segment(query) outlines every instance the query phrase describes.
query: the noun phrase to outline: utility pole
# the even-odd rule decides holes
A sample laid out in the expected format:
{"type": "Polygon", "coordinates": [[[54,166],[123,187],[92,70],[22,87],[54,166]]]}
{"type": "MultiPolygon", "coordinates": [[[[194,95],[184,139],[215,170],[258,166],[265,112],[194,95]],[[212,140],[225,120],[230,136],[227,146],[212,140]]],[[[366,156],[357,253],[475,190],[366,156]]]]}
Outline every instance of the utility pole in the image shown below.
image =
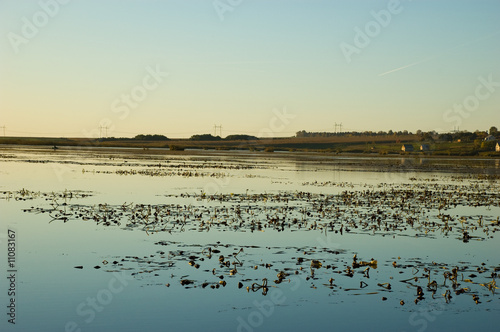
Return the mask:
{"type": "Polygon", "coordinates": [[[1,127],[0,128],[3,128],[3,135],[5,138],[5,134],[6,126],[5,125],[1,127]]]}
{"type": "Polygon", "coordinates": [[[335,123],[335,133],[337,133],[337,128],[339,128],[339,133],[343,132],[342,131],[342,123],[339,124],[335,123]]]}
{"type": "Polygon", "coordinates": [[[105,135],[106,139],[108,137],[108,133],[107,131],[109,127],[107,126],[99,126],[99,138],[103,138],[102,133],[103,128],[105,131],[105,135]]]}
{"type": "Polygon", "coordinates": [[[217,136],[217,128],[219,128],[219,136],[222,137],[222,125],[216,126],[218,125],[214,125],[214,136],[217,136]]]}

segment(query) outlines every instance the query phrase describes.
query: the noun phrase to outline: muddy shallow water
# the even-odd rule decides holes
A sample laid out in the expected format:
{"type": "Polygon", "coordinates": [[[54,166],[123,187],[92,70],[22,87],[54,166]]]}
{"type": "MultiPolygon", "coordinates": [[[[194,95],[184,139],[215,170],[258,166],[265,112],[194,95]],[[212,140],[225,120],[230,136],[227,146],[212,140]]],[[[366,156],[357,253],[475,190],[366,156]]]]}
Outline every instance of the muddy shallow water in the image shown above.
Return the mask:
{"type": "MultiPolygon", "coordinates": [[[[500,212],[500,160],[344,157],[315,154],[198,152],[170,155],[139,150],[56,150],[25,147],[0,150],[0,188],[2,267],[6,266],[9,229],[16,233],[16,325],[10,324],[5,315],[1,322],[2,330],[39,331],[140,331],[220,331],[331,330],[335,329],[421,331],[484,329],[495,330],[500,301],[496,282],[500,267],[499,250],[500,212]]],[[[2,279],[2,294],[9,288],[7,277],[2,279]]],[[[6,307],[11,296],[2,296],[2,307],[6,307]]]]}

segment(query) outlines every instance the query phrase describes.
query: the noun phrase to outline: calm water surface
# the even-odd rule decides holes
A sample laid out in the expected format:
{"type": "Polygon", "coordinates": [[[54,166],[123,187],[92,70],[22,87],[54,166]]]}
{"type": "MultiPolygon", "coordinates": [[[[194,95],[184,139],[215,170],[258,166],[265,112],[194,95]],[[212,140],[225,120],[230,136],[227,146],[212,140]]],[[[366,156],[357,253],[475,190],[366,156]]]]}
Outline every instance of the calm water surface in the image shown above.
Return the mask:
{"type": "Polygon", "coordinates": [[[199,152],[169,156],[157,151],[137,151],[49,149],[24,147],[0,150],[0,228],[2,279],[1,284],[2,313],[1,331],[245,331],[355,330],[388,331],[497,330],[500,297],[494,283],[500,270],[498,229],[500,173],[499,160],[463,160],[449,159],[341,157],[311,154],[199,152]],[[8,296],[7,237],[10,229],[16,233],[16,310],[15,325],[8,322],[8,296]],[[423,296],[418,297],[418,287],[422,287],[423,296]],[[456,280],[450,277],[456,267],[456,280]]]}

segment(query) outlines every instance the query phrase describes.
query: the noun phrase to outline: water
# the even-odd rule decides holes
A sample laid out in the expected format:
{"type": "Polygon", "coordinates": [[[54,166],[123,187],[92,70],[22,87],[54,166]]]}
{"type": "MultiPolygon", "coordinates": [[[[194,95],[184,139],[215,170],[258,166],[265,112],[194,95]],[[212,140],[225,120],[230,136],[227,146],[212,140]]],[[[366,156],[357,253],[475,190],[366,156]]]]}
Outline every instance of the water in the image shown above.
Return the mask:
{"type": "Polygon", "coordinates": [[[194,151],[167,156],[160,150],[81,149],[5,148],[0,152],[1,267],[7,266],[7,237],[9,229],[16,232],[16,295],[8,295],[7,268],[2,268],[2,306],[7,313],[10,297],[16,300],[15,326],[8,322],[9,317],[4,313],[0,330],[39,331],[262,331],[315,329],[320,330],[425,331],[482,329],[497,330],[495,319],[500,308],[499,295],[487,286],[500,263],[498,256],[499,178],[500,172],[498,160],[343,157],[316,154],[221,152],[194,151]],[[458,267],[455,287],[442,273],[451,272],[458,267]],[[377,264],[352,266],[355,253],[357,263],[377,260],[377,264]],[[418,300],[417,286],[423,287],[424,296],[418,300]],[[311,261],[319,261],[322,266],[311,266],[311,261]],[[429,279],[437,285],[428,287],[429,279]]]}

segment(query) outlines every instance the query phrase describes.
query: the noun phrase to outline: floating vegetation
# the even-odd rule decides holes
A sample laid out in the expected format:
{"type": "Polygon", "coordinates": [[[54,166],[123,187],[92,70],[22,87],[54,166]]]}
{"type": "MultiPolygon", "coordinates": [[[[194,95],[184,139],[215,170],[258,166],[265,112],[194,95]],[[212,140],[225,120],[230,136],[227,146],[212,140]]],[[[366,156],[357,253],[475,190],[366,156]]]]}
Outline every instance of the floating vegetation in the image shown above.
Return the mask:
{"type": "Polygon", "coordinates": [[[114,171],[100,170],[88,170],[82,169],[82,173],[105,174],[130,175],[156,176],[167,177],[177,176],[184,177],[211,177],[220,178],[229,176],[229,173],[219,172],[206,172],[186,170],[182,170],[174,171],[176,170],[154,169],[130,169],[126,170],[120,169],[114,171]]]}
{"type": "MultiPolygon", "coordinates": [[[[328,295],[366,295],[383,294],[381,300],[403,305],[407,302],[421,303],[443,301],[449,305],[456,297],[469,295],[473,298],[468,305],[477,305],[482,303],[481,299],[485,299],[489,303],[496,300],[495,296],[498,289],[496,281],[500,266],[489,266],[484,263],[476,265],[465,262],[442,263],[413,257],[409,258],[393,257],[386,260],[378,260],[371,258],[364,260],[344,250],[314,247],[278,247],[240,246],[232,244],[212,243],[204,245],[192,245],[171,241],[159,241],[154,244],[163,247],[152,255],[143,256],[107,257],[112,263],[93,266],[96,269],[102,269],[107,272],[125,271],[139,280],[147,280],[149,285],[179,285],[187,289],[229,287],[242,292],[259,292],[265,296],[273,288],[280,288],[290,293],[301,287],[305,289],[323,289],[328,295]],[[373,268],[377,273],[369,273],[373,268]]],[[[74,267],[82,270],[83,265],[74,267]]]]}
{"type": "MultiPolygon", "coordinates": [[[[301,186],[329,187],[346,188],[350,188],[352,189],[356,187],[374,189],[390,189],[392,188],[402,190],[400,189],[413,190],[423,190],[427,191],[431,190],[442,191],[448,191],[469,192],[474,191],[478,192],[493,191],[500,191],[500,183],[480,180],[474,181],[469,179],[467,185],[459,185],[436,183],[429,184],[420,182],[416,183],[395,183],[357,184],[350,182],[342,182],[328,181],[320,182],[316,181],[310,182],[303,182],[301,186]]],[[[434,182],[439,180],[437,179],[419,179],[418,181],[426,182],[427,181],[434,182]]],[[[409,179],[413,181],[417,179],[409,179]]]]}
{"type": "MultiPolygon", "coordinates": [[[[85,166],[108,167],[140,167],[155,168],[171,170],[199,170],[203,169],[226,170],[249,170],[256,169],[271,168],[272,166],[242,161],[244,160],[234,161],[214,162],[211,158],[197,157],[171,157],[152,156],[109,154],[93,154],[89,153],[84,156],[90,160],[85,161],[76,159],[71,155],[59,155],[58,159],[54,159],[54,155],[50,155],[50,159],[38,158],[40,159],[22,158],[21,156],[0,154],[0,160],[3,162],[19,162],[41,164],[55,163],[59,164],[85,166]]],[[[107,172],[107,174],[112,174],[115,172],[107,172]]]]}
{"type": "Polygon", "coordinates": [[[337,187],[346,188],[346,187],[350,188],[354,188],[355,186],[356,185],[350,182],[344,182],[326,181],[320,182],[316,181],[312,181],[312,182],[307,181],[302,183],[302,186],[309,186],[328,187],[337,187]]]}
{"type": "Polygon", "coordinates": [[[53,202],[55,204],[60,205],[56,202],[61,201],[69,202],[72,199],[86,198],[87,197],[94,196],[92,192],[83,191],[79,190],[65,190],[61,192],[46,192],[34,191],[28,190],[23,188],[23,189],[15,191],[4,191],[0,192],[0,199],[19,201],[31,200],[38,199],[42,199],[53,202]]]}
{"type": "Polygon", "coordinates": [[[453,237],[463,242],[485,240],[492,237],[495,232],[500,230],[499,215],[459,215],[448,212],[457,208],[500,207],[500,192],[486,192],[480,187],[459,188],[455,186],[435,184],[426,189],[415,189],[395,188],[378,190],[346,191],[329,195],[306,192],[292,192],[249,194],[223,194],[209,195],[205,193],[170,195],[165,198],[188,203],[186,204],[141,204],[125,203],[121,205],[100,204],[94,205],[69,204],[59,205],[56,199],[60,195],[67,197],[72,194],[54,194],[52,207],[33,207],[23,211],[34,213],[47,213],[54,220],[90,220],[105,226],[121,226],[127,229],[141,229],[147,233],[196,231],[207,232],[211,230],[228,231],[274,231],[278,232],[309,231],[330,232],[341,235],[345,233],[385,236],[412,236],[432,238],[445,237],[453,237]]]}

